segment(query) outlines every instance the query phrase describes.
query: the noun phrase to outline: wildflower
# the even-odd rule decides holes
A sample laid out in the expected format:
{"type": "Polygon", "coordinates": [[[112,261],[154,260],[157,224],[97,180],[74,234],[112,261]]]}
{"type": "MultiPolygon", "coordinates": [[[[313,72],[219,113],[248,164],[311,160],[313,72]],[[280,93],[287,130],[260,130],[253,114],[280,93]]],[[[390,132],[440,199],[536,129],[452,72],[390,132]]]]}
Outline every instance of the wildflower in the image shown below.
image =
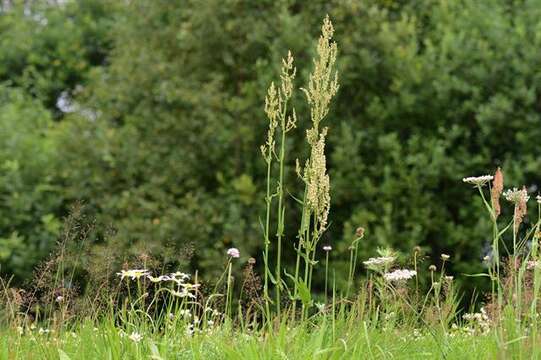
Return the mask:
{"type": "Polygon", "coordinates": [[[191,317],[191,313],[190,311],[186,309],[183,309],[179,311],[179,313],[182,317],[189,318],[191,317]]]}
{"type": "Polygon", "coordinates": [[[393,282],[404,281],[412,278],[412,277],[416,276],[416,271],[412,270],[404,269],[399,269],[389,273],[386,273],[382,276],[384,276],[385,280],[393,282]]]}
{"type": "Polygon", "coordinates": [[[185,273],[177,271],[177,272],[169,274],[170,281],[171,280],[176,280],[185,281],[190,279],[190,274],[185,273]]]}
{"type": "Polygon", "coordinates": [[[188,336],[192,336],[194,332],[194,326],[191,324],[189,324],[186,328],[186,335],[188,336]]]}
{"type": "Polygon", "coordinates": [[[355,233],[358,238],[362,238],[364,237],[365,229],[363,227],[359,227],[357,228],[355,233]]]}
{"type": "Polygon", "coordinates": [[[484,257],[483,260],[483,261],[488,263],[490,260],[490,255],[489,257],[488,255],[484,257]]]}
{"type": "Polygon", "coordinates": [[[227,255],[233,258],[239,258],[240,256],[240,251],[236,248],[231,248],[227,250],[227,255]]]}
{"type": "Polygon", "coordinates": [[[367,259],[369,260],[363,261],[364,265],[369,268],[376,269],[386,267],[390,265],[394,262],[396,258],[391,256],[381,256],[383,257],[371,258],[367,259]]]}
{"type": "Polygon", "coordinates": [[[316,303],[315,305],[319,312],[324,313],[325,311],[325,304],[323,303],[316,303]]]}
{"type": "Polygon", "coordinates": [[[188,291],[185,287],[181,291],[169,290],[172,295],[176,297],[184,298],[186,297],[194,299],[196,298],[196,296],[188,291]]]}
{"type": "Polygon", "coordinates": [[[529,199],[527,192],[528,191],[524,188],[520,190],[516,188],[511,189],[513,190],[509,189],[504,192],[504,197],[509,201],[515,204],[518,204],[523,202],[527,202],[529,199]]]}
{"type": "Polygon", "coordinates": [[[536,198],[537,203],[540,204],[541,204],[541,195],[537,195],[536,198]]]}
{"type": "Polygon", "coordinates": [[[63,302],[64,298],[63,296],[57,296],[56,298],[56,302],[59,303],[63,302]]]}
{"type": "Polygon", "coordinates": [[[330,252],[332,249],[333,248],[329,245],[325,245],[324,247],[323,245],[323,250],[327,252],[330,252]]]}
{"type": "Polygon", "coordinates": [[[157,277],[154,277],[150,275],[147,275],[147,277],[151,282],[155,283],[167,281],[170,281],[172,278],[166,275],[161,275],[157,277]]]}
{"type": "Polygon", "coordinates": [[[452,282],[454,278],[453,276],[445,276],[445,280],[449,282],[452,282]]]}
{"type": "Polygon", "coordinates": [[[524,217],[527,213],[527,202],[529,199],[529,194],[528,196],[527,191],[524,186],[523,189],[519,190],[517,188],[513,188],[513,190],[508,189],[504,194],[505,198],[509,201],[515,204],[514,217],[514,232],[516,233],[519,227],[522,222],[524,217]]]}
{"type": "Polygon", "coordinates": [[[488,183],[489,181],[493,180],[494,177],[491,175],[483,175],[485,176],[471,177],[467,177],[462,179],[463,182],[477,186],[481,187],[488,183]]]}
{"type": "Polygon", "coordinates": [[[140,334],[136,332],[132,332],[132,333],[129,337],[129,339],[136,343],[140,342],[142,340],[143,336],[140,334]]]}
{"type": "Polygon", "coordinates": [[[500,202],[499,204],[499,199],[503,191],[504,180],[503,179],[503,174],[499,166],[494,176],[493,185],[491,191],[491,198],[492,206],[494,210],[496,219],[500,215],[501,211],[500,202]]]}
{"type": "Polygon", "coordinates": [[[441,254],[441,259],[444,261],[446,261],[450,259],[450,256],[446,254],[441,254]]]}
{"type": "Polygon", "coordinates": [[[433,272],[437,270],[437,269],[435,265],[430,265],[429,267],[429,271],[433,272]]]}
{"type": "Polygon", "coordinates": [[[121,272],[116,274],[121,277],[121,281],[122,280],[126,277],[128,277],[132,279],[132,280],[141,278],[141,277],[145,276],[145,277],[149,275],[150,274],[148,270],[140,269],[136,269],[132,270],[121,270],[121,272]]]}

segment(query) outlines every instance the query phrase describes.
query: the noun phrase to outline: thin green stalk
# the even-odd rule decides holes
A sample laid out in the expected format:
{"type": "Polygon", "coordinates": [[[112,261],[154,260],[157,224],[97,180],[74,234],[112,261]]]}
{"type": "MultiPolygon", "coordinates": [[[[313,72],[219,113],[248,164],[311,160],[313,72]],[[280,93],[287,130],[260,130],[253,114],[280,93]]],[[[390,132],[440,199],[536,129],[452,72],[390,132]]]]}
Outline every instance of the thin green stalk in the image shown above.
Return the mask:
{"type": "Polygon", "coordinates": [[[270,299],[269,294],[269,274],[270,270],[269,261],[270,232],[270,216],[272,204],[271,187],[271,180],[272,156],[272,150],[270,146],[269,147],[267,157],[267,173],[266,196],[266,211],[265,234],[264,265],[265,269],[264,276],[264,292],[265,310],[266,320],[270,322],[270,310],[269,303],[270,299]]]}
{"type": "Polygon", "coordinates": [[[278,194],[278,211],[277,238],[276,274],[275,272],[276,282],[276,308],[278,317],[280,317],[281,308],[281,289],[282,285],[281,276],[281,263],[282,241],[284,235],[285,219],[284,190],[284,175],[286,139],[286,124],[287,102],[286,100],[281,118],[281,139],[279,161],[279,171],[278,194]]]}
{"type": "MultiPolygon", "coordinates": [[[[326,251],[325,271],[325,302],[327,302],[327,294],[328,276],[328,271],[329,255],[329,251],[326,250],[325,253],[326,251]]],[[[334,293],[333,296],[334,298],[334,293]]]]}

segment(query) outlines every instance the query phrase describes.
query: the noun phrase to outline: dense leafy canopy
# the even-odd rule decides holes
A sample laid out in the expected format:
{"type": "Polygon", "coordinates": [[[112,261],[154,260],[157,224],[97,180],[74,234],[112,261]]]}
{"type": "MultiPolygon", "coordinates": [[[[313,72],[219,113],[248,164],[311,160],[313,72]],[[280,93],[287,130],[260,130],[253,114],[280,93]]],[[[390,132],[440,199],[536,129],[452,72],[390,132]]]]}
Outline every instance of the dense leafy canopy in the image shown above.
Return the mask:
{"type": "MultiPolygon", "coordinates": [[[[478,272],[491,234],[479,200],[473,200],[473,190],[460,182],[461,177],[491,172],[501,165],[509,187],[525,185],[535,194],[541,166],[540,92],[541,88],[541,0],[442,1],[245,1],[221,0],[172,2],[167,0],[112,2],[101,0],[89,0],[58,5],[33,4],[2,10],[0,19],[0,271],[24,278],[52,246],[69,204],[82,199],[103,228],[112,224],[116,230],[114,237],[96,236],[94,247],[103,253],[130,254],[149,252],[167,262],[192,266],[207,274],[221,270],[226,247],[239,246],[243,258],[260,256],[263,243],[260,222],[263,210],[264,165],[258,149],[265,135],[264,99],[267,85],[278,77],[280,60],[291,48],[299,70],[296,87],[305,86],[320,20],[328,12],[336,25],[341,89],[325,124],[330,127],[328,150],[332,188],[331,226],[323,241],[332,244],[335,270],[344,272],[355,227],[367,228],[359,257],[374,256],[376,247],[390,247],[408,254],[418,244],[436,261],[442,252],[451,254],[453,271],[464,273],[478,272]],[[68,107],[59,106],[59,98],[69,103],[68,107]]],[[[303,189],[294,172],[295,157],[305,158],[304,138],[309,119],[298,91],[299,126],[288,145],[289,159],[287,186],[293,196],[303,189]]],[[[288,228],[287,247],[291,250],[299,214],[292,198],[287,207],[288,228]]],[[[510,207],[504,209],[504,216],[510,216],[510,207]]]]}

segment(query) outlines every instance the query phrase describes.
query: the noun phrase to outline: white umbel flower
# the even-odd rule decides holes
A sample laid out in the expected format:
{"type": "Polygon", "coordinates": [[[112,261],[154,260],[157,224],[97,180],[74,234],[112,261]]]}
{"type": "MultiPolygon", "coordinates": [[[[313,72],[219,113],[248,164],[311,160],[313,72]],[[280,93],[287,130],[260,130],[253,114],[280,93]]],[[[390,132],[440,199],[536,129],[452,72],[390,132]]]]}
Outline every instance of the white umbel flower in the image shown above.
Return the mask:
{"type": "Polygon", "coordinates": [[[528,201],[530,197],[529,196],[526,189],[521,189],[513,188],[512,190],[510,189],[506,190],[503,195],[504,195],[505,199],[511,202],[516,204],[520,203],[524,203],[528,201]]]}
{"type": "Polygon", "coordinates": [[[371,258],[367,259],[369,260],[363,261],[364,265],[369,268],[376,269],[385,267],[390,265],[394,262],[395,258],[396,257],[388,256],[381,256],[383,257],[371,258]]]}
{"type": "Polygon", "coordinates": [[[412,270],[404,269],[399,269],[389,273],[386,273],[382,276],[384,276],[385,280],[393,282],[404,281],[408,280],[415,276],[416,276],[416,271],[412,270]]]}
{"type": "Polygon", "coordinates": [[[494,177],[491,175],[483,175],[485,176],[471,177],[467,177],[462,179],[463,182],[477,186],[483,186],[489,182],[493,180],[494,177]]]}

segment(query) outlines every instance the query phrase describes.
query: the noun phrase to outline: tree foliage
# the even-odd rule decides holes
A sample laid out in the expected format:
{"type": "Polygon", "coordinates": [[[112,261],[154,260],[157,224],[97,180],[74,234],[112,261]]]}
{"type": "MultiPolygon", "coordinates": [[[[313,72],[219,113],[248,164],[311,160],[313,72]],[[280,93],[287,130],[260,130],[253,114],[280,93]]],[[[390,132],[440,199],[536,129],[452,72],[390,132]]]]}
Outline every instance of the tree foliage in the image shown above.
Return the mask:
{"type": "MultiPolygon", "coordinates": [[[[453,254],[453,271],[471,273],[479,270],[490,230],[480,211],[482,205],[459,179],[503,167],[509,187],[525,184],[535,194],[541,169],[540,126],[540,1],[311,1],[185,1],[181,4],[164,0],[119,2],[109,9],[108,2],[91,0],[60,6],[38,6],[31,17],[22,8],[0,15],[0,77],[10,95],[0,106],[0,140],[23,132],[25,141],[2,143],[0,159],[2,184],[0,192],[28,197],[23,206],[2,201],[0,227],[1,249],[21,247],[29,257],[20,260],[28,268],[43,255],[39,244],[51,244],[52,232],[43,217],[53,213],[55,224],[69,203],[82,198],[101,224],[112,224],[117,230],[114,241],[101,239],[96,245],[121,253],[149,252],[175,263],[189,249],[194,250],[189,264],[209,274],[220,268],[224,249],[235,244],[245,257],[261,259],[263,198],[265,168],[258,149],[266,134],[263,106],[267,85],[279,75],[279,59],[292,49],[299,69],[296,87],[306,84],[314,36],[322,17],[328,12],[336,27],[341,88],[329,116],[329,168],[332,186],[331,225],[324,240],[333,245],[336,270],[345,272],[348,250],[356,226],[364,226],[368,232],[360,247],[360,257],[372,256],[378,246],[409,252],[419,244],[435,262],[441,252],[453,254]],[[60,114],[55,102],[63,91],[74,97],[76,111],[60,114]]],[[[299,128],[293,132],[287,151],[306,159],[301,147],[309,121],[305,108],[299,107],[299,128]]],[[[287,166],[288,183],[295,184],[294,160],[287,166]]],[[[292,249],[294,229],[286,229],[287,248],[292,249]]],[[[287,192],[297,196],[302,189],[300,181],[287,192]]],[[[10,260],[2,271],[14,271],[18,266],[10,260]]],[[[295,202],[290,198],[288,208],[295,209],[295,202]]]]}

